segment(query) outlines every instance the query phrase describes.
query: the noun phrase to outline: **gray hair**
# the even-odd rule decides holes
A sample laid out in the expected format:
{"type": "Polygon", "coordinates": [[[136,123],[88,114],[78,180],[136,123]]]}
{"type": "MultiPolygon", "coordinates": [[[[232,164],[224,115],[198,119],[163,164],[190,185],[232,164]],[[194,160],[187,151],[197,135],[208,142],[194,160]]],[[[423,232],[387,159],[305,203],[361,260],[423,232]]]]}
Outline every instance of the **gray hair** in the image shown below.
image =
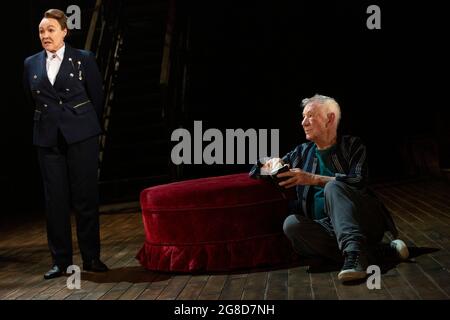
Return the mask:
{"type": "Polygon", "coordinates": [[[321,105],[326,107],[326,111],[327,113],[331,112],[335,114],[336,120],[336,125],[338,125],[340,121],[341,117],[341,110],[339,105],[334,98],[322,95],[316,94],[312,97],[303,99],[301,103],[302,104],[302,108],[304,108],[309,104],[313,103],[321,105]]]}

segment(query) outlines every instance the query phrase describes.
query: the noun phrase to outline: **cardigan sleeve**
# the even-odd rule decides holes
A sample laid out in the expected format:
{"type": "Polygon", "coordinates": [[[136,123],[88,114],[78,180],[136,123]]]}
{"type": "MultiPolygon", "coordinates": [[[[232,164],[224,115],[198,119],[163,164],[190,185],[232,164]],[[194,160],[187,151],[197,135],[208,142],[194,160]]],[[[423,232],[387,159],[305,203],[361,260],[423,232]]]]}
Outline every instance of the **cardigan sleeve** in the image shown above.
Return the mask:
{"type": "Polygon", "coordinates": [[[335,175],[337,181],[343,182],[355,187],[360,188],[365,186],[367,182],[368,171],[367,160],[366,148],[361,139],[356,137],[352,137],[348,158],[349,158],[349,171],[347,174],[337,173],[335,175]]]}

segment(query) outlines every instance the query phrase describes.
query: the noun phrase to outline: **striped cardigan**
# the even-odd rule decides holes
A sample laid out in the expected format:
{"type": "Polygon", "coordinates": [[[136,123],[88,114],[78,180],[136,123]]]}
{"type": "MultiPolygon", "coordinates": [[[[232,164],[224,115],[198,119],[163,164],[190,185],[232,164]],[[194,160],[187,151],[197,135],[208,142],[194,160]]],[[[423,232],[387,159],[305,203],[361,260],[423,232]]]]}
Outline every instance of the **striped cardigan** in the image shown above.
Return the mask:
{"type": "MultiPolygon", "coordinates": [[[[368,172],[366,148],[361,139],[357,137],[349,136],[342,136],[337,138],[337,146],[331,154],[332,162],[336,180],[346,183],[359,190],[368,192],[375,197],[377,196],[367,187],[368,179],[368,172]]],[[[306,142],[298,146],[282,158],[283,162],[289,164],[291,168],[299,168],[304,171],[317,174],[319,170],[318,161],[316,154],[316,144],[312,142],[306,142]]],[[[312,218],[312,201],[308,201],[311,197],[311,185],[296,185],[297,200],[293,209],[297,212],[301,212],[308,217],[312,218]]],[[[398,233],[389,211],[383,206],[385,219],[388,231],[389,230],[395,238],[398,233]]],[[[257,164],[250,171],[250,177],[258,177],[260,173],[257,164]]]]}

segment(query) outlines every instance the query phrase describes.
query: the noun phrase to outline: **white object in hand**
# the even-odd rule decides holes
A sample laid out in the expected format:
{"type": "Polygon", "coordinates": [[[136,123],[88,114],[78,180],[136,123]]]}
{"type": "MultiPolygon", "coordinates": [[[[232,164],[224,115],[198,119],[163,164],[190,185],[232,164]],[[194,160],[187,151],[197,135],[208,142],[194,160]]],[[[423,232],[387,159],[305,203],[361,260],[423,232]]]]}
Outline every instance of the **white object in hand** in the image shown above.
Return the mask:
{"type": "Polygon", "coordinates": [[[263,175],[271,175],[274,173],[284,165],[284,164],[281,158],[271,158],[267,160],[261,168],[260,170],[260,174],[263,175]]]}

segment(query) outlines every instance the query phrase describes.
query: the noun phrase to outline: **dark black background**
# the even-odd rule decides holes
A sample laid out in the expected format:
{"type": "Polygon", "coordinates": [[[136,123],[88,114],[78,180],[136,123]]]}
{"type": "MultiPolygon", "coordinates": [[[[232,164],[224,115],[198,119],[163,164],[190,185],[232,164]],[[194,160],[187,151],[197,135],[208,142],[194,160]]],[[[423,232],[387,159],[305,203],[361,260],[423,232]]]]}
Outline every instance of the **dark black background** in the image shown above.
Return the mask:
{"type": "MultiPolygon", "coordinates": [[[[280,128],[280,152],[284,153],[305,140],[300,125],[300,100],[318,93],[335,97],[342,109],[341,133],[349,133],[363,138],[369,150],[371,176],[373,180],[389,179],[394,180],[407,177],[410,158],[404,147],[413,137],[427,137],[439,146],[441,167],[450,167],[447,88],[448,62],[446,12],[441,1],[414,2],[404,1],[274,1],[191,1],[183,8],[189,13],[192,24],[191,29],[190,75],[186,101],[189,111],[190,120],[203,120],[203,128],[280,128]],[[371,3],[381,6],[381,30],[368,30],[366,26],[366,9],[371,3]]],[[[42,194],[40,176],[35,153],[32,144],[32,111],[25,103],[21,82],[24,58],[40,50],[37,27],[44,10],[52,6],[64,9],[70,4],[85,5],[93,1],[56,1],[18,1],[8,3],[2,18],[2,113],[0,130],[1,170],[0,176],[2,205],[0,214],[25,215],[42,210],[42,194]]],[[[210,175],[220,172],[220,168],[203,166],[196,169],[198,175],[210,175]]],[[[240,172],[248,170],[248,166],[239,166],[232,169],[240,172]]]]}
{"type": "MultiPolygon", "coordinates": [[[[380,2],[382,26],[381,30],[370,30],[366,28],[367,6],[377,2],[367,1],[260,1],[248,2],[244,5],[226,1],[215,1],[201,8],[192,8],[194,25],[192,43],[195,65],[190,94],[190,106],[198,112],[197,119],[211,119],[212,126],[226,123],[228,127],[281,128],[281,154],[287,151],[304,139],[300,124],[300,99],[319,93],[335,97],[342,109],[341,133],[361,136],[369,147],[371,177],[375,178],[401,178],[409,160],[403,149],[411,138],[421,136],[427,136],[437,141],[450,132],[445,127],[449,112],[442,97],[445,91],[443,78],[448,67],[445,58],[447,49],[444,49],[445,20],[440,18],[444,13],[441,6],[431,2],[420,4],[403,1],[392,3],[380,2]]],[[[441,148],[441,163],[448,166],[447,149],[441,148]]]]}

